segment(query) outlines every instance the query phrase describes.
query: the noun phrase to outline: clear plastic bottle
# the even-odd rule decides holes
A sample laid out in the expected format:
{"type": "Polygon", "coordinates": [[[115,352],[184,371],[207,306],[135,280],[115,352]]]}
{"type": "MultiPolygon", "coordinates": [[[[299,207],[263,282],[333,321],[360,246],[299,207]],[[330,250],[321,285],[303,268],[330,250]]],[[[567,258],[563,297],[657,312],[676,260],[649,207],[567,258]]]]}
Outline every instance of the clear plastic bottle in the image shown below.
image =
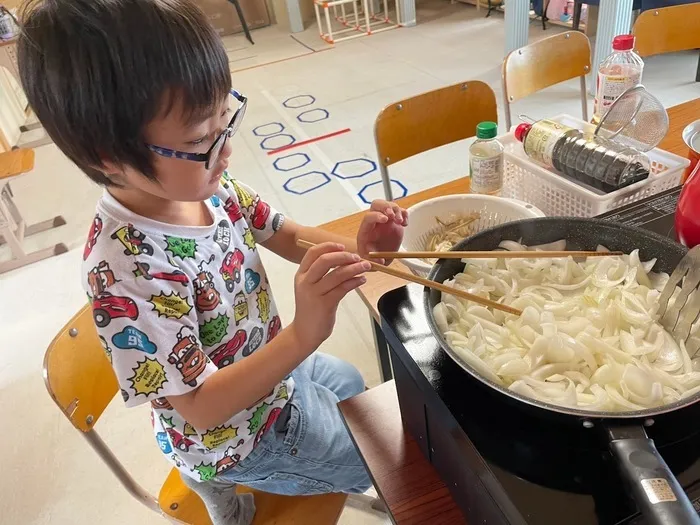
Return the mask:
{"type": "Polygon", "coordinates": [[[598,73],[593,123],[597,125],[617,98],[625,91],[641,82],[644,65],[643,60],[633,50],[636,38],[632,35],[621,35],[614,38],[613,43],[613,52],[600,65],[598,73]]]}
{"type": "Polygon", "coordinates": [[[481,194],[500,195],[503,184],[503,156],[504,146],[496,139],[497,133],[497,124],[493,122],[482,122],[477,126],[476,131],[477,140],[470,146],[470,164],[471,192],[481,194]]]}

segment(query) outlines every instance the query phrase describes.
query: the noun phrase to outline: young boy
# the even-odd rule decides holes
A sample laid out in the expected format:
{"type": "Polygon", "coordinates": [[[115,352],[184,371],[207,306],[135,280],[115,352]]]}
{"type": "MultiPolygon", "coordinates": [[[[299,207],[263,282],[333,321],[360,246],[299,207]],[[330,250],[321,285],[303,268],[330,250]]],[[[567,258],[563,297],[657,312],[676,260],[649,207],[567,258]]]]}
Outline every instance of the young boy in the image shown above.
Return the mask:
{"type": "Polygon", "coordinates": [[[192,0],[34,0],[25,7],[19,57],[22,82],[31,105],[56,145],[94,181],[105,187],[84,251],[84,281],[102,344],[114,368],[127,407],[150,402],[156,439],[164,455],[180,469],[184,479],[203,496],[215,523],[250,523],[254,510],[251,500],[233,498],[230,488],[236,483],[280,494],[310,494],[326,492],[364,492],[371,483],[341,421],[335,404],[364,390],[363,379],[351,365],[315,351],[332,332],[339,300],[364,282],[369,265],[354,254],[399,248],[407,212],[384,201],[375,201],[362,222],[356,242],[293,223],[272,209],[254,190],[232,178],[225,170],[232,151],[230,138],[238,128],[246,110],[247,98],[233,90],[225,47],[192,0]],[[290,326],[282,327],[256,244],[300,264],[295,280],[296,315],[290,326]],[[296,246],[298,238],[318,244],[307,252],[296,246]]]}

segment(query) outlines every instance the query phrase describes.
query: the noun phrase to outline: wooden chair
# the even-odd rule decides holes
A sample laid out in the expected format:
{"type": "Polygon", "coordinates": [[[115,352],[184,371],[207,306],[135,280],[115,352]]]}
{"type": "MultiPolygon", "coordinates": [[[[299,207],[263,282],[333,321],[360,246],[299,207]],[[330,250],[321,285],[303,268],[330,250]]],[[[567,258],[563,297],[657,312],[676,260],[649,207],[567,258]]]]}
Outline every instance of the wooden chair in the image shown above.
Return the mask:
{"type": "MultiPolygon", "coordinates": [[[[633,33],[636,38],[636,50],[643,57],[665,53],[696,49],[700,48],[700,2],[645,11],[639,16],[633,27],[633,33]]],[[[700,58],[696,74],[696,82],[700,82],[700,58]]]]}
{"type": "Polygon", "coordinates": [[[505,58],[502,69],[502,79],[506,125],[509,130],[512,124],[510,104],[543,89],[573,78],[580,77],[582,113],[584,120],[588,121],[588,113],[586,87],[586,76],[591,70],[591,51],[589,39],[583,33],[571,31],[549,37],[511,52],[505,58]]]}
{"type": "MultiPolygon", "coordinates": [[[[183,483],[177,470],[173,468],[164,483],[157,499],[141,487],[130,475],[93,428],[109,403],[119,391],[118,383],[98,338],[89,306],[85,306],[64,326],[49,346],[45,356],[43,371],[45,382],[50,395],[70,422],[84,437],[132,496],[152,510],[176,522],[194,525],[212,525],[202,500],[183,483]]],[[[239,486],[238,491],[254,493],[257,510],[253,525],[329,525],[337,523],[348,495],[342,494],[292,497],[270,494],[239,486]]]]}
{"type": "Polygon", "coordinates": [[[60,243],[48,248],[29,253],[24,252],[22,244],[25,237],[67,224],[62,215],[33,225],[27,225],[13,199],[13,194],[9,184],[12,179],[32,170],[34,165],[34,151],[30,149],[16,149],[16,150],[0,153],[0,237],[9,245],[12,255],[12,259],[0,262],[0,273],[12,270],[28,264],[69,251],[64,243],[60,243]]]}
{"type": "Polygon", "coordinates": [[[386,106],[379,114],[375,122],[375,139],[386,200],[394,200],[388,170],[389,166],[423,152],[474,136],[476,132],[476,126],[483,121],[497,121],[497,107],[494,91],[486,84],[479,81],[468,81],[421,94],[386,106]]]}

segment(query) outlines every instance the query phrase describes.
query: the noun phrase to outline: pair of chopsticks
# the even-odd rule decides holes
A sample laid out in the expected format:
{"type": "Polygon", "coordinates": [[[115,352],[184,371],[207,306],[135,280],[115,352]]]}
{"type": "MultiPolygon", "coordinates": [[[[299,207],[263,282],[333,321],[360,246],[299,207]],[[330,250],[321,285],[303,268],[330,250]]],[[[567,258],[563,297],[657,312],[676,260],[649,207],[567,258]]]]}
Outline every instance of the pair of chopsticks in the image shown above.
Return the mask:
{"type": "Polygon", "coordinates": [[[618,256],[624,255],[623,252],[574,251],[512,251],[500,250],[498,251],[458,251],[436,252],[425,251],[403,252],[372,252],[368,254],[370,258],[393,259],[406,259],[410,258],[429,259],[515,259],[522,258],[529,259],[552,258],[585,257],[595,257],[618,256]]]}
{"type": "MultiPolygon", "coordinates": [[[[370,263],[372,270],[390,275],[433,289],[465,299],[484,306],[489,307],[519,316],[523,311],[468,293],[464,291],[447,286],[443,284],[420,277],[413,274],[382,265],[371,261],[366,261],[370,263]]],[[[297,245],[301,248],[308,249],[316,245],[303,240],[297,240],[297,245]]]]}

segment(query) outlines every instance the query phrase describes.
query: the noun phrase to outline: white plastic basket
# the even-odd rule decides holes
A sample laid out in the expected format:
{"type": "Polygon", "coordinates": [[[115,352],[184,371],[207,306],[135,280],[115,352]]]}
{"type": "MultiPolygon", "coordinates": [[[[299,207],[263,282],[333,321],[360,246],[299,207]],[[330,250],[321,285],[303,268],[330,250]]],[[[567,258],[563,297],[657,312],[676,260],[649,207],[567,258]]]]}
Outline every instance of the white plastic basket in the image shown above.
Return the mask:
{"type": "MultiPolygon", "coordinates": [[[[515,200],[484,195],[472,194],[446,195],[445,196],[427,200],[408,208],[409,222],[408,226],[405,230],[403,242],[401,247],[401,251],[424,251],[430,236],[439,228],[436,217],[444,221],[454,219],[455,216],[479,213],[480,217],[473,225],[473,233],[512,221],[530,218],[545,217],[544,213],[531,204],[515,200]]],[[[433,265],[418,259],[403,259],[402,261],[416,275],[427,276],[433,265]]]]}
{"type": "MultiPolygon", "coordinates": [[[[651,150],[646,154],[649,158],[652,172],[646,180],[607,194],[602,194],[577,184],[567,178],[540,166],[526,156],[522,145],[512,132],[498,137],[505,147],[504,158],[504,181],[503,196],[527,202],[542,210],[547,216],[565,216],[592,217],[637,201],[679,185],[684,171],[689,164],[689,160],[657,148],[651,150]]],[[[587,131],[594,132],[594,127],[590,124],[566,114],[551,119],[568,126],[587,131]]]]}

